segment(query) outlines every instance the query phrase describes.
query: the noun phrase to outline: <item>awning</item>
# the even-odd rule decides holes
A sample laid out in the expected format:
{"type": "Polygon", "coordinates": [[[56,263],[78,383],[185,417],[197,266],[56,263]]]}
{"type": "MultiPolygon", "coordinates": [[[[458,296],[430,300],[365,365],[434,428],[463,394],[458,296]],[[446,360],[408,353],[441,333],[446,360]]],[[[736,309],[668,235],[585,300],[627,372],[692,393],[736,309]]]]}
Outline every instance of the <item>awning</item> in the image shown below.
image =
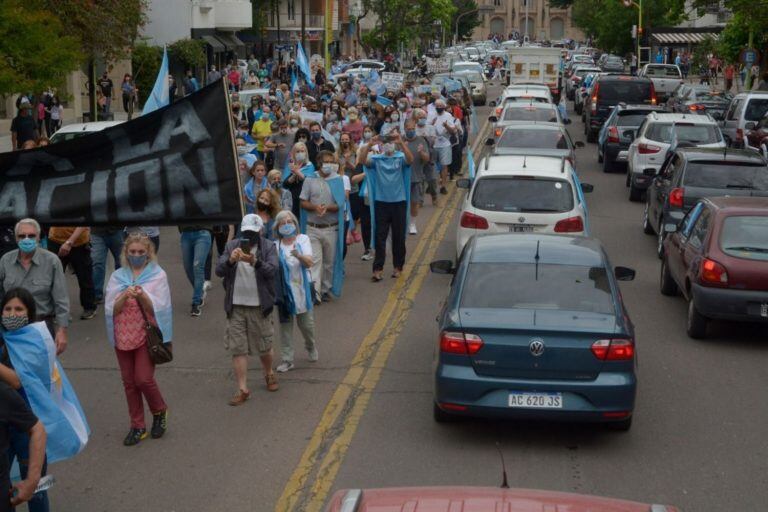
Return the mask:
{"type": "Polygon", "coordinates": [[[216,38],[218,38],[225,46],[227,50],[233,50],[244,47],[246,45],[232,33],[225,33],[221,32],[216,34],[216,38]]]}
{"type": "Polygon", "coordinates": [[[719,34],[710,32],[702,33],[701,32],[695,33],[689,33],[681,32],[679,33],[652,33],[651,36],[657,42],[665,44],[696,44],[700,43],[709,37],[717,41],[719,34]]]}
{"type": "Polygon", "coordinates": [[[201,39],[211,46],[214,52],[222,52],[225,50],[225,46],[216,38],[210,35],[202,35],[201,39]]]}

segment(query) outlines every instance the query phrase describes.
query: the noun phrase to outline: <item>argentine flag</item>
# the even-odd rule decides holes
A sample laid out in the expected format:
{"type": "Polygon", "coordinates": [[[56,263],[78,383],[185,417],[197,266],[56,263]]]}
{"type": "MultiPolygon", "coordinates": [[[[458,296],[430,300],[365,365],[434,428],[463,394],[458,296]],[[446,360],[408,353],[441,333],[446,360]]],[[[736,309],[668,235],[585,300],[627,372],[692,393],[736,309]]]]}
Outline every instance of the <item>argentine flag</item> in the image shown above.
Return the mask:
{"type": "Polygon", "coordinates": [[[476,172],[476,168],[473,155],[471,148],[468,148],[467,153],[467,158],[468,174],[470,179],[473,180],[475,177],[476,172]]]}
{"type": "Polygon", "coordinates": [[[143,116],[165,106],[170,103],[169,92],[169,75],[167,49],[164,49],[163,58],[154,86],[150,95],[145,103],[142,113],[143,116]]]}
{"type": "Polygon", "coordinates": [[[290,88],[292,96],[294,96],[299,93],[299,89],[298,82],[295,72],[291,71],[291,81],[290,88]]]}
{"type": "Polygon", "coordinates": [[[32,410],[44,426],[47,434],[46,453],[49,463],[65,460],[74,456],[84,449],[88,441],[90,430],[85,416],[74,390],[56,356],[56,349],[52,338],[44,322],[37,322],[13,331],[5,331],[3,335],[10,358],[32,410]]]}
{"type": "Polygon", "coordinates": [[[305,53],[303,47],[300,42],[297,43],[296,62],[298,69],[301,71],[310,87],[313,89],[314,87],[313,79],[311,75],[311,70],[309,62],[305,53]]]}

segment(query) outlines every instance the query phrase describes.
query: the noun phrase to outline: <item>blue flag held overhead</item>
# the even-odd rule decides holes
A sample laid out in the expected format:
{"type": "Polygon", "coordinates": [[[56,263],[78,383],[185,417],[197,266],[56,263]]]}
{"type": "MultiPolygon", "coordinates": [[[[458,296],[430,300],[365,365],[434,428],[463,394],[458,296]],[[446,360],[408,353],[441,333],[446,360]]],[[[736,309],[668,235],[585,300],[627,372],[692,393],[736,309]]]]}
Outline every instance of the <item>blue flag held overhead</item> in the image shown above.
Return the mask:
{"type": "Polygon", "coordinates": [[[142,113],[144,115],[166,106],[170,104],[169,87],[169,75],[167,49],[164,49],[163,57],[159,71],[153,88],[144,105],[142,113]]]}
{"type": "Polygon", "coordinates": [[[313,81],[311,74],[311,70],[310,65],[301,43],[297,43],[296,62],[298,68],[304,76],[311,89],[315,87],[313,81]]]}
{"type": "Polygon", "coordinates": [[[299,93],[299,89],[298,82],[295,72],[291,71],[291,78],[290,89],[292,97],[299,93]]]}

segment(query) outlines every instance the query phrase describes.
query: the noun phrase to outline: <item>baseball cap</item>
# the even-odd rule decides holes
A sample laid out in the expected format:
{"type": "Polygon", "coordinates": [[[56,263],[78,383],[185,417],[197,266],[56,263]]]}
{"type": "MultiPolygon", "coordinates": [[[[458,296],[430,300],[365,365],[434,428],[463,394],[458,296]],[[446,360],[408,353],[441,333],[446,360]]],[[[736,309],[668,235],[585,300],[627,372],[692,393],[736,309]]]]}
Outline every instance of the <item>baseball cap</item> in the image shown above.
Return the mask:
{"type": "Polygon", "coordinates": [[[247,214],[242,220],[240,228],[242,232],[249,231],[255,232],[257,233],[261,231],[263,227],[263,220],[258,215],[254,214],[247,214]]]}

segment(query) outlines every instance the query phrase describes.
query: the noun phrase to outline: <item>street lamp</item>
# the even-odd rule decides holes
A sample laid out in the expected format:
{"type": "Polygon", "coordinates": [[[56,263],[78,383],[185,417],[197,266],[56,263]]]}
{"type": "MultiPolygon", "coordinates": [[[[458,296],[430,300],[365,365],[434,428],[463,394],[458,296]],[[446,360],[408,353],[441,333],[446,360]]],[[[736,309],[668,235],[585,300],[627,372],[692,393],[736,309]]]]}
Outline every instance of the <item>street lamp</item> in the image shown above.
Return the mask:
{"type": "Polygon", "coordinates": [[[485,14],[486,13],[492,13],[496,10],[494,6],[486,5],[481,5],[476,8],[465,12],[458,15],[455,22],[455,28],[453,44],[455,46],[458,41],[458,28],[459,20],[464,16],[475,13],[485,14]]]}
{"type": "Polygon", "coordinates": [[[641,46],[641,39],[643,31],[642,26],[642,4],[643,0],[639,0],[636,2],[633,0],[622,0],[625,7],[636,7],[638,10],[637,41],[637,56],[638,70],[640,67],[640,58],[641,54],[640,50],[641,46]]]}

